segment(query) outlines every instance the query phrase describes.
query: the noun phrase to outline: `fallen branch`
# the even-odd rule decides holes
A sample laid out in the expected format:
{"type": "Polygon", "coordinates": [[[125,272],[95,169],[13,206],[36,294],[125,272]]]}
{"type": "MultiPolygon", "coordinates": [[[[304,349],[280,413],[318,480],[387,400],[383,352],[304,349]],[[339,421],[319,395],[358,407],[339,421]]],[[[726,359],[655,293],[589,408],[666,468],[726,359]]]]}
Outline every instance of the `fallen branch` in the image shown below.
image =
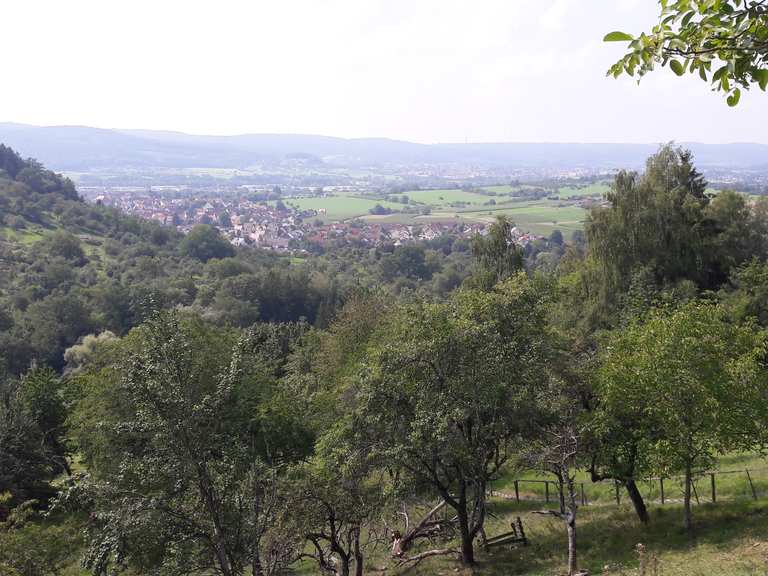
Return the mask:
{"type": "Polygon", "coordinates": [[[434,516],[446,506],[446,502],[442,499],[438,504],[433,507],[411,530],[410,525],[410,520],[406,512],[400,513],[405,517],[406,525],[403,537],[400,541],[400,549],[405,552],[410,548],[415,540],[421,538],[429,538],[440,533],[443,526],[453,524],[453,519],[447,521],[433,520],[434,516]]]}
{"type": "Polygon", "coordinates": [[[530,513],[540,515],[553,516],[561,520],[565,518],[565,514],[561,513],[561,512],[553,510],[541,510],[537,511],[533,511],[530,513]]]}
{"type": "Polygon", "coordinates": [[[442,556],[453,555],[458,557],[462,556],[459,550],[454,548],[447,548],[445,549],[439,549],[429,550],[410,557],[400,558],[396,564],[397,567],[407,566],[407,569],[412,568],[425,559],[436,556],[442,556]]]}

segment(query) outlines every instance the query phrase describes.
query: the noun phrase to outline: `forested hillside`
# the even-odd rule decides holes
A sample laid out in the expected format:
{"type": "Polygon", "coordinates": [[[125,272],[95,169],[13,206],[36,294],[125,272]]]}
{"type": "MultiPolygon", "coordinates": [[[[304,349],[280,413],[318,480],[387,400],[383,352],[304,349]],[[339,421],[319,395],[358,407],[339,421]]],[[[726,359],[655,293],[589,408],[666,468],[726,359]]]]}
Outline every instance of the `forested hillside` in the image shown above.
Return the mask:
{"type": "MultiPolygon", "coordinates": [[[[523,250],[510,241],[511,223],[501,218],[487,235],[468,242],[446,238],[418,245],[374,249],[346,244],[303,260],[230,246],[211,226],[198,226],[187,235],[80,200],[71,182],[0,146],[1,256],[0,307],[0,575],[76,574],[239,575],[399,573],[414,568],[427,575],[454,569],[489,574],[577,573],[582,549],[588,569],[618,574],[637,568],[637,560],[620,559],[575,536],[606,523],[613,532],[676,533],[675,537],[651,539],[661,563],[673,561],[672,545],[711,535],[713,509],[694,510],[696,480],[725,454],[751,453],[767,445],[768,381],[768,204],[728,190],[710,196],[689,152],[666,145],[648,159],[643,173],[618,173],[604,206],[592,209],[583,240],[563,245],[561,234],[523,250]],[[503,499],[495,489],[522,476],[548,479],[555,485],[547,523],[528,534],[529,548],[488,545],[521,516],[520,526],[537,522],[526,504],[503,499]],[[632,513],[590,513],[577,482],[609,482],[632,503],[632,513]],[[679,483],[679,502],[660,512],[639,487],[651,476],[679,483]]],[[[748,513],[764,521],[768,513],[759,506],[748,513]]]]}
{"type": "MultiPolygon", "coordinates": [[[[444,295],[464,280],[472,263],[468,242],[447,237],[413,246],[372,248],[342,242],[320,255],[299,259],[254,249],[234,249],[212,226],[199,226],[185,237],[169,227],[126,215],[107,207],[88,204],[79,199],[72,182],[3,146],[0,150],[0,242],[2,274],[0,278],[0,366],[14,376],[22,373],[33,361],[61,370],[65,367],[64,351],[86,335],[108,331],[120,337],[144,320],[152,309],[183,308],[219,325],[246,327],[255,322],[305,322],[325,328],[346,299],[354,292],[382,287],[393,292],[417,292],[434,297],[444,295]]],[[[543,241],[528,250],[529,261],[552,265],[563,251],[559,240],[554,244],[543,241]]]]}

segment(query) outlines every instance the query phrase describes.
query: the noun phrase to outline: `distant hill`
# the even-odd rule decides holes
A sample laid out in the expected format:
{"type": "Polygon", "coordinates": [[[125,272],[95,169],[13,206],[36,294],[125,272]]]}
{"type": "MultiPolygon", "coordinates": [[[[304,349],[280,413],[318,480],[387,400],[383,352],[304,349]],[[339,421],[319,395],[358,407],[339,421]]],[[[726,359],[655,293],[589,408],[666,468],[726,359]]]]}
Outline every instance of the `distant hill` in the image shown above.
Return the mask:
{"type": "MultiPolygon", "coordinates": [[[[637,167],[658,148],[656,144],[509,143],[465,144],[421,144],[380,138],[350,139],[311,135],[251,134],[232,136],[199,136],[176,132],[141,130],[111,130],[77,126],[42,127],[0,122],[0,141],[17,149],[25,156],[35,157],[55,170],[80,171],[134,168],[244,168],[259,163],[295,158],[317,158],[328,164],[338,166],[371,166],[387,164],[417,165],[422,164],[454,164],[519,168],[602,168],[637,167]]],[[[696,156],[697,165],[706,168],[768,168],[768,145],[752,144],[709,144],[687,143],[696,156]]]]}

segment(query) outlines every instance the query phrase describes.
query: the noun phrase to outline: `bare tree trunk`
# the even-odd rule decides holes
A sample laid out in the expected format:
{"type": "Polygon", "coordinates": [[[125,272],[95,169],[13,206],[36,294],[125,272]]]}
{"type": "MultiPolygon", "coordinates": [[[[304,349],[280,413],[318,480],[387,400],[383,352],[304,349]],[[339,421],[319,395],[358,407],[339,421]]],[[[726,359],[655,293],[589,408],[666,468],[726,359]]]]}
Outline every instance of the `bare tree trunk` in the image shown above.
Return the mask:
{"type": "Polygon", "coordinates": [[[568,538],[568,572],[569,576],[573,576],[577,571],[577,558],[576,535],[576,516],[574,512],[569,512],[567,521],[566,522],[568,538]]]}
{"type": "Polygon", "coordinates": [[[211,519],[213,526],[212,540],[214,551],[222,576],[235,576],[227,549],[226,539],[218,512],[218,506],[214,493],[214,489],[207,470],[201,463],[197,463],[198,485],[199,494],[211,519]]]}
{"type": "Polygon", "coordinates": [[[339,555],[340,561],[340,565],[339,576],[350,576],[350,560],[349,556],[343,556],[339,555]]]}
{"type": "Polygon", "coordinates": [[[263,568],[261,562],[259,553],[257,549],[254,553],[252,564],[252,572],[253,576],[264,576],[263,568]]]}
{"type": "Polygon", "coordinates": [[[261,563],[261,552],[257,545],[253,552],[253,560],[251,563],[251,571],[253,572],[253,576],[264,576],[264,568],[261,563]]]}
{"type": "Polygon", "coordinates": [[[466,565],[474,565],[475,563],[474,555],[473,536],[470,532],[468,514],[466,508],[466,502],[463,498],[461,504],[457,512],[461,538],[461,549],[462,563],[466,565]]]}
{"type": "Polygon", "coordinates": [[[358,529],[355,534],[354,541],[354,548],[355,570],[355,576],[363,576],[364,572],[364,558],[360,546],[360,530],[358,529]]]}
{"type": "MultiPolygon", "coordinates": [[[[577,498],[576,487],[573,476],[571,476],[570,471],[566,470],[565,479],[566,479],[565,486],[568,492],[567,497],[567,511],[565,514],[566,525],[568,538],[568,572],[569,576],[573,576],[578,571],[577,562],[577,553],[576,524],[578,507],[577,498]]],[[[561,481],[560,486],[562,492],[563,484],[561,481]]]]}
{"type": "Polygon", "coordinates": [[[625,486],[636,513],[640,521],[644,524],[649,524],[649,514],[643,498],[633,478],[625,481],[625,486]]]}
{"type": "Polygon", "coordinates": [[[692,473],[692,466],[690,461],[688,461],[685,466],[684,493],[684,528],[690,537],[693,533],[691,503],[692,473]]]}

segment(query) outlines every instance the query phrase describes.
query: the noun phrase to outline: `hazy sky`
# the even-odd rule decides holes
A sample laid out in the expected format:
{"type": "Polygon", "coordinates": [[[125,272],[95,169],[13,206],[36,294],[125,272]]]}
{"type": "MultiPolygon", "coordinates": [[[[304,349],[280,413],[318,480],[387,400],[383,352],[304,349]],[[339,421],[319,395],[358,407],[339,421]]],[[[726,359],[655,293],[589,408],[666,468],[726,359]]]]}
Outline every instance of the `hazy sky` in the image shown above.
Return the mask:
{"type": "Polygon", "coordinates": [[[654,0],[3,0],[0,49],[4,55],[0,96],[0,120],[39,124],[79,124],[103,127],[169,129],[195,133],[228,134],[252,132],[309,133],[349,137],[380,136],[425,142],[470,141],[603,141],[656,142],[670,140],[712,142],[752,141],[768,143],[768,95],[755,89],[743,95],[740,107],[731,109],[700,80],[690,77],[680,80],[666,69],[646,78],[639,86],[632,79],[606,79],[605,70],[621,54],[621,46],[601,42],[604,33],[616,29],[639,31],[653,24],[659,7],[654,0]]]}

